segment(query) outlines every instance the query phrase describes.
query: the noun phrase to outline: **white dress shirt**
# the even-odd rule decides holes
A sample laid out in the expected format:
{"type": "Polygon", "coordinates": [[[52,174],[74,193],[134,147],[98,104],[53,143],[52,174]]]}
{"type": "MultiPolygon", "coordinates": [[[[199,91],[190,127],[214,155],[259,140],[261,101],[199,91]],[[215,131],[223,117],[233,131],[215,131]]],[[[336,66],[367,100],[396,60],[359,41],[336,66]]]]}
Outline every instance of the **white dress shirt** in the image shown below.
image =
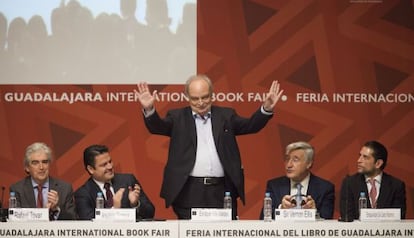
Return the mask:
{"type": "MultiPolygon", "coordinates": [[[[376,186],[376,192],[377,190],[376,196],[376,200],[378,200],[378,198],[380,190],[381,183],[382,177],[383,174],[382,173],[378,174],[378,175],[374,177],[376,186]]],[[[366,183],[367,185],[368,193],[367,197],[368,195],[368,198],[371,190],[371,186],[372,188],[370,181],[370,177],[369,179],[366,175],[365,177],[366,183]]],[[[372,205],[372,200],[371,203],[372,205]]]]}
{"type": "Polygon", "coordinates": [[[197,144],[196,159],[195,164],[192,171],[191,171],[190,175],[196,177],[224,177],[224,170],[218,155],[215,144],[213,136],[211,120],[211,113],[208,113],[203,119],[199,114],[198,116],[194,111],[193,114],[195,121],[197,133],[197,144]]]}
{"type": "MultiPolygon", "coordinates": [[[[310,174],[308,174],[300,183],[302,186],[301,191],[298,193],[304,196],[306,196],[309,184],[310,176],[310,174]]],[[[295,182],[291,180],[290,179],[290,184],[291,186],[290,191],[290,195],[294,195],[298,194],[297,188],[296,185],[299,182],[295,182]]]]}

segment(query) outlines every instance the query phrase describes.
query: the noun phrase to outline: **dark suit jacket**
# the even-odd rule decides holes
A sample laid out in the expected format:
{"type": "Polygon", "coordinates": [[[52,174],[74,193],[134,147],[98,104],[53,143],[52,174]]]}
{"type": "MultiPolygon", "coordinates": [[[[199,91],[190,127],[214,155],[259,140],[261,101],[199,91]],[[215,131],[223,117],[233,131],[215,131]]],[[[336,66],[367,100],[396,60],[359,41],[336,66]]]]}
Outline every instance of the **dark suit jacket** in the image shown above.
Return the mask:
{"type": "MultiPolygon", "coordinates": [[[[368,190],[364,175],[359,173],[347,177],[343,180],[341,188],[340,209],[341,217],[344,218],[346,217],[355,219],[359,219],[359,210],[358,201],[360,192],[364,192],[368,195],[368,190]]],[[[377,208],[401,208],[401,218],[404,219],[406,211],[406,199],[405,184],[400,180],[390,175],[383,173],[379,194],[377,201],[377,208]]],[[[371,208],[370,199],[366,199],[368,200],[368,208],[371,208]]]]}
{"type": "MultiPolygon", "coordinates": [[[[195,121],[190,107],[186,107],[180,109],[170,110],[162,120],[157,112],[146,118],[144,118],[146,126],[151,133],[168,136],[170,137],[169,153],[167,163],[165,167],[163,181],[160,196],[165,199],[167,208],[173,203],[186,182],[189,175],[193,168],[195,163],[197,143],[195,121]]],[[[222,165],[225,173],[225,182],[226,190],[232,193],[233,198],[240,197],[244,203],[244,175],[238,145],[236,140],[236,136],[251,133],[255,133],[262,129],[272,116],[262,114],[259,108],[250,118],[245,118],[238,116],[234,109],[223,107],[211,106],[211,118],[214,141],[222,165]]]]}
{"type": "MultiPolygon", "coordinates": [[[[128,198],[128,186],[134,187],[135,184],[139,184],[141,186],[140,197],[139,196],[140,205],[137,209],[137,214],[136,212],[137,219],[144,219],[153,218],[155,213],[155,207],[146,195],[141,185],[133,174],[123,174],[115,173],[115,175],[111,182],[115,192],[121,188],[125,188],[121,202],[121,208],[131,208],[129,199],[128,198]]],[[[79,219],[84,220],[92,220],[95,216],[96,201],[97,193],[102,191],[98,185],[94,181],[91,176],[75,193],[75,198],[76,206],[79,217],[79,219]]]]}
{"type": "MultiPolygon", "coordinates": [[[[77,219],[77,217],[74,200],[73,199],[73,190],[71,184],[65,182],[51,177],[49,177],[49,190],[53,190],[57,191],[59,196],[59,200],[58,205],[60,209],[58,220],[72,220],[77,219]]],[[[27,208],[36,208],[36,201],[34,193],[34,189],[31,181],[31,177],[27,175],[27,177],[23,179],[14,184],[10,186],[10,191],[15,191],[16,195],[18,207],[27,208]]]]}
{"type": "MultiPolygon", "coordinates": [[[[311,195],[314,200],[315,200],[316,208],[322,218],[329,219],[333,218],[335,196],[334,185],[330,182],[312,174],[310,176],[308,188],[306,195],[311,195]]],[[[282,201],[283,196],[290,195],[290,189],[291,187],[289,178],[285,176],[269,180],[267,183],[266,192],[270,193],[272,200],[272,211],[280,205],[282,201]]],[[[263,207],[259,218],[263,220],[263,207]]],[[[274,213],[271,214],[274,220],[274,213]]]]}

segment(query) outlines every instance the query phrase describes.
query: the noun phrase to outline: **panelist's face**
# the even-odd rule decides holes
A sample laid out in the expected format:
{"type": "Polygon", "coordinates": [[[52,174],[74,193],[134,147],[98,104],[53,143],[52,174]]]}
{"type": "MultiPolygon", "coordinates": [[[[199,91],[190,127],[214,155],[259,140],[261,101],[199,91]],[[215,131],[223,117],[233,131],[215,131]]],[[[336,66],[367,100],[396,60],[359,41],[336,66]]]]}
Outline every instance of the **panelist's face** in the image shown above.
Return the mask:
{"type": "Polygon", "coordinates": [[[381,159],[376,161],[374,157],[373,156],[373,150],[370,148],[365,146],[361,148],[359,157],[357,161],[357,170],[358,172],[368,176],[369,177],[373,177],[380,173],[380,166],[381,168],[383,162],[381,159]]]}
{"type": "Polygon", "coordinates": [[[210,92],[208,83],[205,80],[199,79],[192,81],[190,85],[189,84],[188,93],[189,101],[191,109],[198,114],[202,115],[206,115],[210,110],[212,102],[212,92],[210,92]]]}
{"type": "Polygon", "coordinates": [[[112,161],[110,156],[109,153],[102,153],[104,154],[97,155],[95,158],[95,168],[88,166],[89,171],[93,177],[95,179],[101,182],[109,182],[114,176],[114,170],[112,161]]]}
{"type": "Polygon", "coordinates": [[[286,157],[284,161],[286,173],[286,176],[296,182],[300,182],[301,181],[308,175],[310,167],[311,167],[312,163],[307,160],[305,156],[305,151],[302,149],[298,149],[290,152],[286,157]]]}
{"type": "Polygon", "coordinates": [[[47,155],[44,151],[40,150],[33,153],[29,156],[29,162],[25,169],[31,176],[35,182],[36,181],[39,184],[43,184],[47,179],[49,175],[49,168],[50,162],[47,157],[47,155]]]}

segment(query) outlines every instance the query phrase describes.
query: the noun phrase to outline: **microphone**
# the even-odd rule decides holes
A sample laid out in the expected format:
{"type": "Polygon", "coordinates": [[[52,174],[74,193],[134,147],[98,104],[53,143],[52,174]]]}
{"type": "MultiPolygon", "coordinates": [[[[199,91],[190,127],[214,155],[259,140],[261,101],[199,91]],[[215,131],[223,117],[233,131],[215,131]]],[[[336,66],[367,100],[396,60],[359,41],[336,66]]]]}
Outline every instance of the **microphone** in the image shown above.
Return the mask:
{"type": "Polygon", "coordinates": [[[0,222],[6,222],[7,220],[8,213],[8,209],[7,208],[3,208],[4,194],[5,187],[3,186],[0,188],[2,189],[2,193],[0,203],[0,222]]]}
{"type": "Polygon", "coordinates": [[[5,187],[3,186],[0,188],[2,189],[2,193],[0,203],[0,208],[3,208],[4,194],[5,187]]]}
{"type": "Polygon", "coordinates": [[[341,192],[341,196],[345,196],[345,204],[340,204],[340,210],[344,212],[338,221],[343,222],[353,222],[354,220],[354,219],[349,212],[349,185],[350,187],[349,180],[349,175],[346,175],[343,182],[342,187],[345,188],[344,195],[342,190],[341,192]]]}

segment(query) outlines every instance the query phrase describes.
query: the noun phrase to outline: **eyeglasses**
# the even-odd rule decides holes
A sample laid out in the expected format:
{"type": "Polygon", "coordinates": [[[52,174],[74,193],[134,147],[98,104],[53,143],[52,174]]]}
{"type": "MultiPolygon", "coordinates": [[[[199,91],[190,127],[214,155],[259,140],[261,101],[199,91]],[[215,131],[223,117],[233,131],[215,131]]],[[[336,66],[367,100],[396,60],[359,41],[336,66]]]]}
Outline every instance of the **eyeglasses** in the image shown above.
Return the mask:
{"type": "Polygon", "coordinates": [[[51,161],[47,160],[32,160],[31,162],[30,160],[30,165],[33,166],[39,166],[40,164],[45,165],[49,165],[49,162],[51,161]]]}

